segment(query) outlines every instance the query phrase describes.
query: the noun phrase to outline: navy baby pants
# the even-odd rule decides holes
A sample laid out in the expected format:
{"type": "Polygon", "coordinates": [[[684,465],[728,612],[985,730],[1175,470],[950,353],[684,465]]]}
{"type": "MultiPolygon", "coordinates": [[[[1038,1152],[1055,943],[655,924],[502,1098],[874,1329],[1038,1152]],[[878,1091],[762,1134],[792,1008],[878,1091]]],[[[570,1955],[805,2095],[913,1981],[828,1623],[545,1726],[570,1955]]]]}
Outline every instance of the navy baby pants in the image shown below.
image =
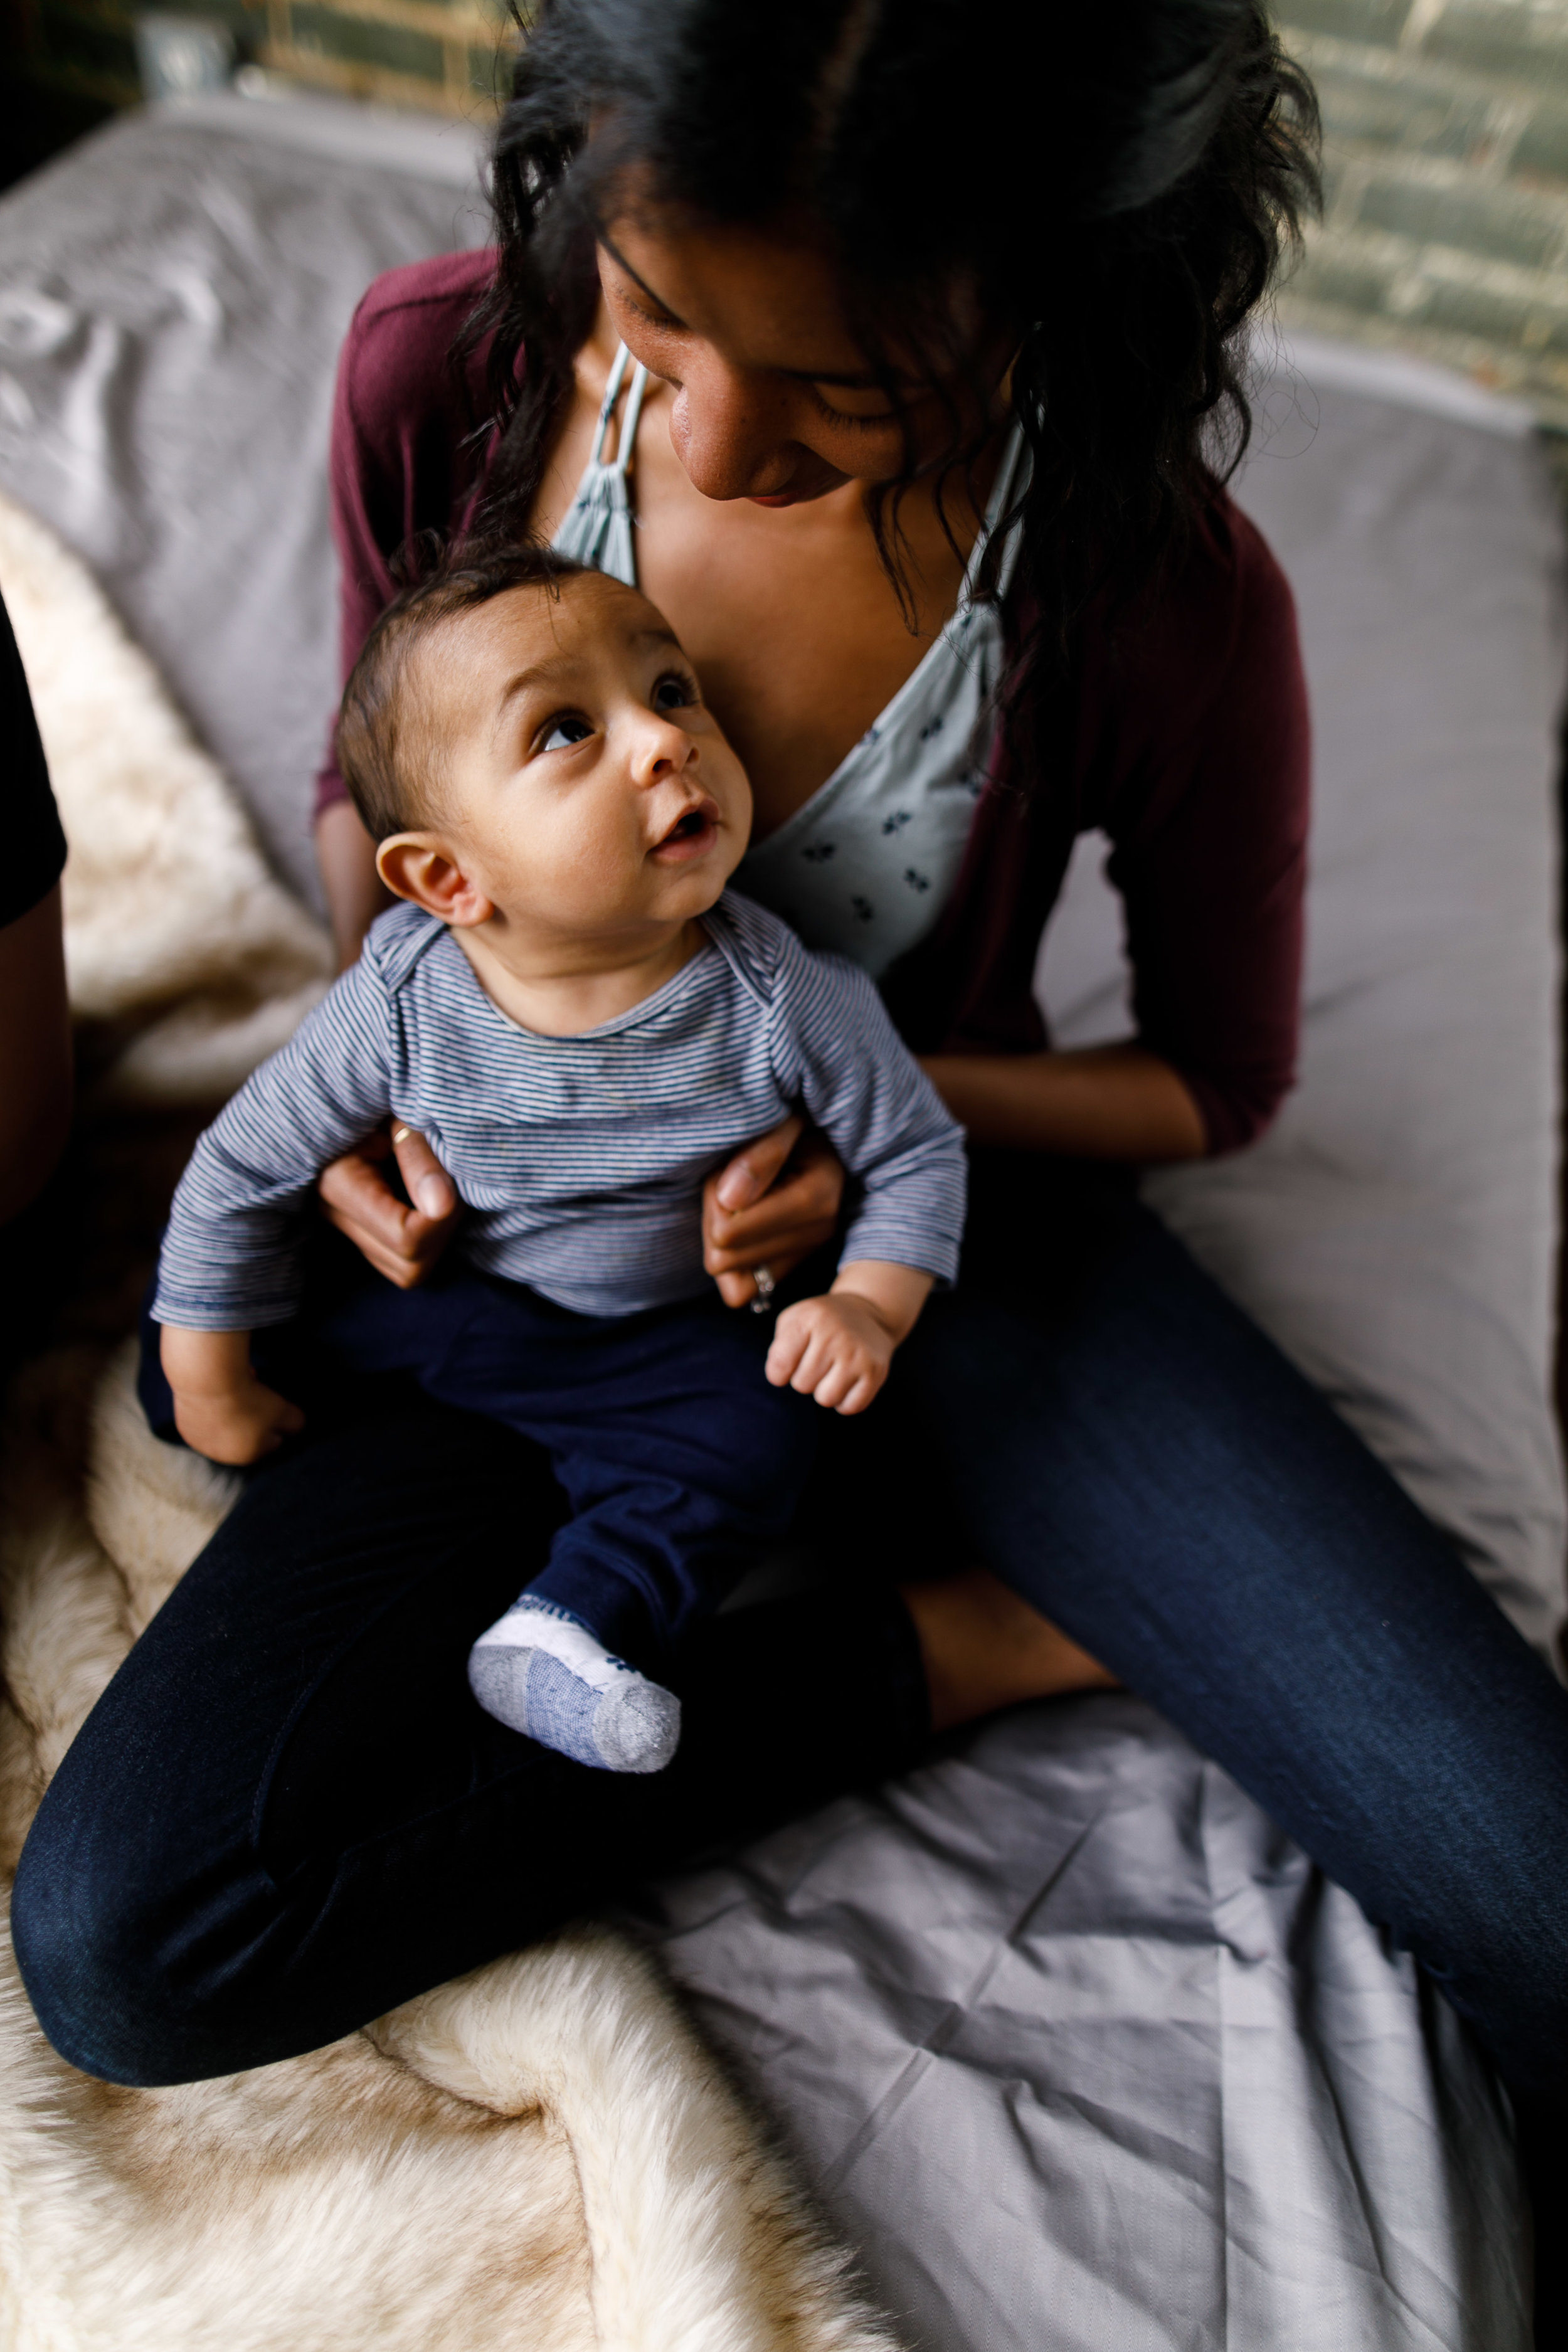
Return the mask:
{"type": "MultiPolygon", "coordinates": [[[[331,1370],[409,1375],[435,1400],[500,1421],[547,1448],[570,1507],[543,1569],[526,1580],[529,1593],[573,1612],[615,1653],[658,1677],[691,1618],[715,1609],[763,1546],[786,1528],[814,1457],[818,1409],[810,1399],[769,1386],[763,1370],[773,1320],[725,1307],[714,1290],[695,1300],[617,1318],[578,1315],[517,1284],[456,1266],[407,1293],[378,1278],[351,1282],[300,1325],[256,1334],[252,1355],[259,1376],[305,1405],[308,1430],[331,1418],[331,1370]]],[[[172,1404],[143,1393],[153,1424],[172,1432],[172,1404]]],[[[529,1530],[519,1526],[519,1586],[523,1584],[529,1530]]]]}

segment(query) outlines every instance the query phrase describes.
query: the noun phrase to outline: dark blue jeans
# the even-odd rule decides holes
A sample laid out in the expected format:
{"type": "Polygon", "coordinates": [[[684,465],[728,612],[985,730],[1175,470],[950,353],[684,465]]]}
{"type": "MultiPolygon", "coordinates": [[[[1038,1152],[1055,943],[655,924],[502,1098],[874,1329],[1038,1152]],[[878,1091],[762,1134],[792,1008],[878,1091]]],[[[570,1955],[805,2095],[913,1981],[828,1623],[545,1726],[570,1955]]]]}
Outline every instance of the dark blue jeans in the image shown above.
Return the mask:
{"type": "MultiPolygon", "coordinates": [[[[101,1698],[47,1794],[21,1862],[12,1911],[22,1971],[47,2032],[74,2063],[121,2083],[166,2083],[260,2063],[324,2042],[421,1989],[540,1935],[607,1890],[902,1765],[924,1736],[924,1691],[908,1616],[890,1592],[854,1583],[696,1627],[679,1664],[686,1730],[675,1765],[649,1780],[593,1772],[539,1748],[481,1715],[465,1688],[466,1647],[517,1589],[522,1550],[542,1557],[562,1507],[543,1455],[513,1433],[391,1388],[362,1391],[331,1427],[259,1473],[101,1698]]],[[[828,1427],[813,1505],[848,1559],[984,1559],[1219,1760],[1440,1982],[1515,2085],[1548,2111],[1568,2107],[1568,1698],[1429,1526],[1329,1407],[1148,1214],[1110,1195],[1054,1252],[1037,1168],[1017,1179],[1037,1214],[979,1183],[964,1282],[931,1303],[870,1414],[828,1427]]]]}
{"type": "Polygon", "coordinates": [[[406,1294],[377,1279],[331,1280],[332,1297],[304,1326],[268,1332],[258,1368],[289,1394],[321,1383],[322,1369],[405,1373],[436,1401],[499,1421],[546,1449],[570,1507],[542,1566],[526,1538],[529,1591],[574,1612],[616,1654],[661,1679],[673,1670],[676,1649],[696,1616],[713,1612],[764,1547],[786,1531],[813,1464],[820,1412],[809,1399],[768,1385],[763,1368],[772,1328],[754,1316],[729,1311],[711,1287],[700,1299],[615,1318],[570,1312],[521,1285],[479,1275],[454,1262],[426,1286],[406,1294]]]}

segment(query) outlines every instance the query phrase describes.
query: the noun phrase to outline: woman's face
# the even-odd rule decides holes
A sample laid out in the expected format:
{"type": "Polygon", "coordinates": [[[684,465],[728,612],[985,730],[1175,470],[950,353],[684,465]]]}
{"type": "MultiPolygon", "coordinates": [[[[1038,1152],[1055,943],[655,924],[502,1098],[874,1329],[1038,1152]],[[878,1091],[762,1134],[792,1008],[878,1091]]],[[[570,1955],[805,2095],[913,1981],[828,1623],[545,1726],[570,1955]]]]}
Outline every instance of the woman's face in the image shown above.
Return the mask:
{"type": "MultiPolygon", "coordinates": [[[[708,498],[782,507],[820,498],[850,482],[890,481],[904,470],[906,425],[921,455],[937,456],[952,442],[953,423],[946,402],[911,370],[901,382],[902,421],[854,339],[829,257],[806,240],[751,226],[695,226],[641,206],[610,222],[599,247],[601,280],[612,323],[634,357],[675,388],[670,429],[673,445],[694,486],[708,498]]],[[[976,337],[996,344],[984,379],[1001,384],[1008,355],[1005,339],[976,337]]]]}

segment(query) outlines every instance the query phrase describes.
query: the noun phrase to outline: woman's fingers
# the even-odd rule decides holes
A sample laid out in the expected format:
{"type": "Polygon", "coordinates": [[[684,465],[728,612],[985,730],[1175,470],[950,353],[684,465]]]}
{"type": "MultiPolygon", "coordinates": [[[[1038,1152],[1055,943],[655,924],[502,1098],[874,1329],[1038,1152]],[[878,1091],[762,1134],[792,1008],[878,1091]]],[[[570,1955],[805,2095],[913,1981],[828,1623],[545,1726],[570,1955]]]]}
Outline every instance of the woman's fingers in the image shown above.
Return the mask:
{"type": "Polygon", "coordinates": [[[805,1120],[794,1114],[738,1153],[712,1180],[714,1201],[720,1209],[730,1213],[753,1206],[773,1183],[805,1129],[805,1120]]]}
{"type": "Polygon", "coordinates": [[[434,1224],[456,1215],[459,1203],[454,1185],[423,1135],[401,1124],[394,1126],[390,1140],[411,1202],[434,1224]]]}
{"type": "Polygon", "coordinates": [[[727,1165],[705,1186],[703,1213],[704,1264],[729,1306],[748,1306],[757,1295],[749,1269],[764,1264],[777,1281],[831,1237],[836,1229],[845,1182],[843,1168],[826,1139],[811,1129],[801,1134],[798,1121],[789,1121],[727,1165]],[[721,1187],[743,1161],[754,1174],[763,1146],[773,1147],[791,1129],[797,1139],[786,1167],[782,1160],[771,1189],[748,1207],[727,1209],[718,1197],[721,1187]]]}
{"type": "Polygon", "coordinates": [[[456,1224],[461,1204],[423,1139],[408,1130],[396,1147],[401,1169],[404,1154],[410,1152],[416,1182],[427,1185],[433,1169],[440,1174],[449,1204],[438,1217],[402,1202],[388,1182],[385,1162],[393,1147],[383,1133],[368,1139],[361,1148],[329,1165],[319,1181],[318,1189],[327,1217],[361,1252],[376,1271],[401,1288],[416,1287],[440,1256],[456,1224]]]}

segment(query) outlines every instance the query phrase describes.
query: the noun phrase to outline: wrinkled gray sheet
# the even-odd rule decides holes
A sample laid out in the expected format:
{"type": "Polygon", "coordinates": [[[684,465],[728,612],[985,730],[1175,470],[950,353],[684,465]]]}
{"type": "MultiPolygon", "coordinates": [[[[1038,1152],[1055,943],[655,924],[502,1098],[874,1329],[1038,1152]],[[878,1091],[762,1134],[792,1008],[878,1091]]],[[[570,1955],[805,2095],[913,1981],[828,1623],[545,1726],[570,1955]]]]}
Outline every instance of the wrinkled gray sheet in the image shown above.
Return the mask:
{"type": "Polygon", "coordinates": [[[359,294],[380,271],[486,236],[473,133],[330,104],[277,105],[224,98],[113,124],[0,202],[0,484],[51,524],[86,559],[247,802],[280,872],[315,906],[321,905],[307,824],[312,783],[337,687],[336,581],[328,531],[325,464],[336,357],[359,294]]]}
{"type": "MultiPolygon", "coordinates": [[[[1221,1773],[1133,1698],[1096,1698],[1020,1711],[946,1748],[898,1786],[844,1801],[655,1897],[648,1922],[709,2028],[772,2115],[908,2335],[930,2352],[1031,2351],[1523,2352],[1520,2200],[1505,2113],[1447,2011],[1221,1773]]],[[[1159,1203],[1218,1272],[1328,1387],[1537,1634],[1560,1605],[1562,1485],[1544,1388],[1554,1153],[1552,724],[1559,675],[1554,512],[1529,445],[1435,381],[1354,380],[1355,361],[1331,352],[1298,362],[1317,390],[1269,395],[1270,441],[1246,484],[1300,591],[1321,750],[1305,1083],[1274,1139],[1235,1162],[1159,1181],[1159,1203]]],[[[482,235],[467,134],[321,104],[266,108],[222,99],[175,116],[121,122],[0,202],[0,479],[89,558],[247,798],[281,870],[313,894],[304,810],[335,672],[322,468],[332,359],[355,297],[376,270],[482,235]]],[[[1064,1037],[1115,1033],[1117,928],[1089,844],[1047,948],[1042,985],[1064,1037]]]]}
{"type": "Polygon", "coordinates": [[[667,1958],[706,2027],[773,2117],[911,2347],[936,2352],[1520,2352],[1530,2337],[1521,2317],[1517,2194],[1499,2099],[1447,2010],[1227,1778],[1135,1699],[1100,1696],[1017,1711],[875,1795],[850,1798],[755,1846],[737,1863],[669,1885],[652,1919],[667,1958]]]}

